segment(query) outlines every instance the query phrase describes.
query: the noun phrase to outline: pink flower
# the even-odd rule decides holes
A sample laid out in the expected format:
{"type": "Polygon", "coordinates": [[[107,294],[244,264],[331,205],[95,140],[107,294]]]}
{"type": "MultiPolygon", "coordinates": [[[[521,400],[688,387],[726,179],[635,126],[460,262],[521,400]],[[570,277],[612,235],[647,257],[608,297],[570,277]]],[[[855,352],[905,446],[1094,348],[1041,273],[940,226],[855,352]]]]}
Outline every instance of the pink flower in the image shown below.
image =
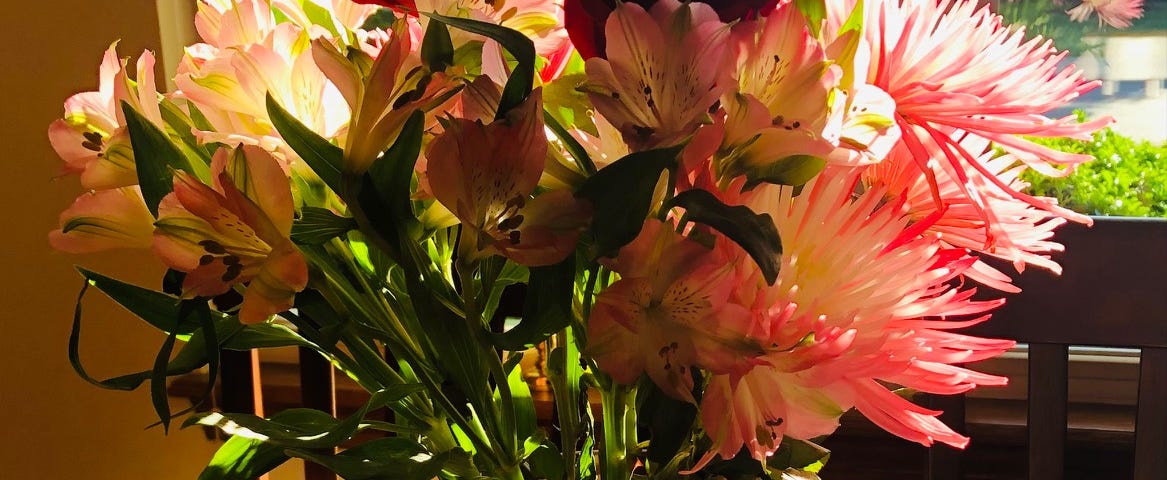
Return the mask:
{"type": "Polygon", "coordinates": [[[759,342],[750,336],[755,319],[748,307],[730,300],[735,288],[748,280],[735,277],[737,264],[717,250],[711,250],[675,232],[673,224],[649,219],[637,238],[622,248],[616,258],[605,263],[621,278],[600,294],[588,320],[588,350],[602,370],[622,384],[633,384],[645,372],[668,395],[694,403],[691,368],[700,368],[719,373],[728,374],[746,372],[764,350],[759,342]]]}
{"type": "Polygon", "coordinates": [[[137,185],[137,175],[121,102],[127,102],[159,128],[165,128],[159,108],[154,73],[155,58],[151,52],[146,51],[137,59],[137,82],[130,79],[127,70],[127,60],[118,58],[115,43],[106,50],[101,66],[98,91],[85,92],[74,95],[65,102],[65,117],[50,124],[48,135],[52,146],[65,163],[63,173],[68,174],[79,174],[82,186],[88,189],[105,189],[137,185]]]}
{"type": "Polygon", "coordinates": [[[590,218],[590,208],[567,190],[552,190],[531,198],[543,171],[548,146],[542,119],[541,89],[536,89],[522,105],[506,113],[504,118],[487,125],[477,121],[455,118],[447,121],[446,130],[431,142],[426,151],[429,188],[435,198],[461,221],[464,230],[462,247],[469,256],[502,254],[521,265],[535,266],[557,263],[574,251],[576,241],[590,218]]]}
{"type": "Polygon", "coordinates": [[[701,404],[702,423],[715,445],[701,464],[718,455],[730,459],[744,446],[760,461],[774,451],[783,435],[804,440],[833,432],[842,413],[854,407],[888,432],[927,445],[937,441],[963,447],[968,440],[934,418],[939,412],[927,411],[904,400],[878,382],[895,384],[925,392],[947,394],[966,391],[978,385],[1002,385],[1007,380],[951,365],[996,356],[1012,346],[1012,341],[979,339],[948,331],[987,319],[984,313],[1002,302],[970,300],[974,290],[958,290],[948,282],[965,271],[974,260],[963,250],[946,248],[932,235],[920,235],[920,227],[910,224],[902,201],[887,202],[884,190],[872,189],[852,201],[854,174],[830,169],[805,186],[797,197],[792,187],[759,186],[748,204],[757,211],[771,215],[784,243],[778,282],[763,289],[766,343],[773,346],[763,362],[739,378],[715,374],[701,404]]]}
{"type": "Polygon", "coordinates": [[[739,93],[756,98],[769,112],[768,125],[776,128],[806,132],[814,136],[821,136],[827,125],[828,98],[840,80],[841,70],[828,61],[822,46],[809,30],[807,20],[792,3],[783,3],[769,16],[735,25],[733,33],[740,52],[736,72],[739,93]]]}
{"type": "Polygon", "coordinates": [[[69,253],[87,253],[122,248],[150,248],[154,218],[148,209],[137,186],[94,191],[83,194],[76,199],[71,206],[61,213],[59,219],[60,227],[49,234],[50,245],[56,250],[69,253]]]}
{"type": "MultiPolygon", "coordinates": [[[[214,130],[197,132],[203,141],[237,145],[241,143],[262,146],[270,151],[278,151],[290,159],[296,155],[284,143],[272,125],[267,113],[266,99],[269,94],[297,120],[326,138],[335,138],[341,133],[349,117],[349,110],[338,92],[316,65],[305,44],[308,40],[308,33],[292,23],[284,23],[273,27],[253,43],[234,45],[229,48],[188,49],[188,54],[175,79],[178,95],[193,103],[208,120],[214,130]]],[[[231,9],[224,18],[234,18],[243,14],[231,9]]],[[[243,4],[235,6],[243,10],[243,4]]]]}
{"type": "Polygon", "coordinates": [[[628,145],[635,151],[675,145],[691,134],[708,116],[708,112],[728,86],[725,67],[731,50],[728,43],[729,29],[709,6],[702,3],[681,3],[676,0],[660,0],[647,12],[635,3],[621,3],[606,21],[607,43],[607,59],[595,57],[586,61],[587,81],[579,88],[587,93],[596,109],[620,131],[628,145]]]}
{"type": "MultiPolygon", "coordinates": [[[[1058,64],[1067,55],[1040,38],[1025,42],[1025,32],[1009,30],[998,16],[968,0],[903,0],[866,6],[864,51],[858,57],[869,57],[865,81],[885,91],[895,100],[896,121],[902,129],[903,142],[919,163],[934,188],[941,170],[952,176],[986,222],[991,220],[981,206],[992,188],[1035,207],[1069,217],[1070,212],[1016,191],[995,175],[978,156],[981,152],[969,152],[947,133],[956,128],[994,142],[1030,167],[1049,175],[1065,175],[1052,165],[1073,165],[1090,160],[1089,156],[1058,152],[1023,139],[1020,135],[1089,139],[1089,133],[1113,122],[1109,117],[1079,124],[1072,115],[1058,119],[1047,118],[1043,113],[1063,105],[1099,84],[1083,78],[1082,72],[1073,67],[1059,69],[1058,64]],[[936,157],[943,161],[928,165],[926,160],[936,157]]],[[[826,35],[836,35],[849,11],[832,7],[826,35]]]]}
{"type": "Polygon", "coordinates": [[[1119,29],[1131,27],[1131,20],[1142,17],[1143,11],[1143,0],[1083,0],[1081,4],[1071,9],[1067,12],[1072,20],[1079,22],[1083,22],[1093,14],[1098,14],[1099,26],[1106,24],[1119,29]]]}
{"type": "Polygon", "coordinates": [[[429,111],[443,106],[455,93],[456,80],[439,72],[429,72],[424,68],[419,54],[423,31],[415,18],[399,19],[389,31],[370,36],[372,58],[350,58],[329,42],[318,39],[312,42],[311,53],[316,65],[337,88],[351,112],[348,128],[343,142],[345,154],[344,170],[348,173],[363,173],[395,139],[400,130],[415,110],[429,111]]]}
{"type": "Polygon", "coordinates": [[[256,146],[244,145],[236,149],[220,149],[213,160],[214,186],[208,186],[183,171],[175,173],[174,192],[164,197],[160,205],[153,246],[155,253],[170,267],[187,273],[183,286],[183,298],[215,296],[224,293],[236,285],[247,284],[239,316],[241,322],[254,324],[292,307],[294,294],[304,289],[308,279],[307,265],[304,258],[289,238],[294,214],[289,179],[278,160],[265,150],[256,146]]]}
{"type": "MultiPolygon", "coordinates": [[[[1055,228],[1065,223],[1065,219],[1015,199],[1006,192],[987,184],[978,172],[968,172],[970,177],[985,187],[982,205],[976,206],[953,177],[942,171],[935,175],[942,207],[937,205],[925,174],[908,148],[902,144],[897,146],[883,162],[863,170],[863,181],[868,187],[882,189],[892,198],[904,197],[908,213],[914,222],[926,223],[928,232],[936,233],[944,245],[972,250],[1010,261],[1020,273],[1026,264],[1036,266],[1058,273],[1062,270],[1048,255],[1061,250],[1062,246],[1050,240],[1055,228]]],[[[1028,185],[1018,177],[1023,168],[1012,155],[997,155],[983,138],[967,135],[957,142],[967,151],[974,154],[990,173],[1015,190],[1024,190],[1028,185]]],[[[1009,276],[992,268],[979,260],[965,274],[987,286],[1006,292],[1020,291],[1009,282],[1009,276]]],[[[926,162],[933,164],[944,160],[935,157],[926,162]]]]}

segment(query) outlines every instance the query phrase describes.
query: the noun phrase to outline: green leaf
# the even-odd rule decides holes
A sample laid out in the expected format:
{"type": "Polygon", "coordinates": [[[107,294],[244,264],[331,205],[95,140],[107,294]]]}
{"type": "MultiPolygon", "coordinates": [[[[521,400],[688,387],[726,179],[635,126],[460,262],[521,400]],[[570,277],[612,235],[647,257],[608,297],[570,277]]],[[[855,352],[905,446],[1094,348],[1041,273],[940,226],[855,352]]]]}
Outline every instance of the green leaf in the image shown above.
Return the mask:
{"type": "MultiPolygon", "coordinates": [[[[234,318],[220,319],[220,324],[214,324],[208,305],[204,302],[184,302],[175,319],[177,323],[183,324],[190,315],[197,315],[200,327],[190,335],[190,339],[172,361],[170,357],[178,337],[177,328],[169,333],[156,358],[153,369],[103,380],[95,379],[88,374],[80,360],[80,341],[83,298],[92,282],[88,280],[79,293],[74,313],[74,319],[68,343],[68,355],[70,363],[76,373],[87,382],[102,388],[128,391],[135,390],[146,380],[151,380],[151,399],[161,424],[167,429],[171,416],[166,391],[165,377],[189,373],[209,363],[209,382],[202,396],[204,400],[208,397],[218,372],[219,330],[228,333],[223,338],[229,337],[235,331],[231,324],[239,325],[234,318]]],[[[200,405],[201,401],[175,415],[181,415],[200,405]]]]}
{"type": "Polygon", "coordinates": [[[797,186],[805,184],[816,176],[826,165],[826,161],[817,157],[806,155],[797,155],[781,159],[764,168],[749,172],[750,179],[745,186],[751,187],[760,183],[767,183],[797,186]]]}
{"type": "Polygon", "coordinates": [[[672,199],[671,205],[681,207],[687,210],[683,218],[710,226],[741,246],[756,262],[771,286],[776,280],[779,272],[782,249],[780,237],[772,219],[769,214],[757,214],[745,206],[728,206],[707,190],[694,189],[683,192],[672,199]]]}
{"type": "Polygon", "coordinates": [[[350,202],[350,208],[362,234],[383,252],[400,261],[400,242],[413,241],[412,237],[419,232],[419,224],[413,212],[409,197],[413,172],[421,147],[424,124],[424,114],[420,111],[414,111],[404,125],[397,139],[381,157],[373,163],[367,172],[360,177],[346,177],[345,181],[352,186],[346,190],[355,193],[355,201],[350,202]]]}
{"type": "Polygon", "coordinates": [[[171,418],[168,400],[166,380],[169,361],[176,339],[176,334],[172,332],[168,336],[156,357],[150,379],[151,385],[151,402],[165,432],[168,432],[169,422],[171,418]]]}
{"type": "Polygon", "coordinates": [[[620,159],[588,178],[576,193],[577,197],[589,200],[593,207],[593,222],[592,229],[600,255],[611,255],[638,235],[651,209],[654,192],[663,172],[676,167],[677,157],[683,147],[677,146],[669,148],[650,150],[632,153],[620,159]]]}
{"type": "Polygon", "coordinates": [[[313,422],[282,422],[264,419],[250,414],[228,413],[206,413],[193,416],[184,423],[184,428],[195,424],[216,427],[227,433],[252,438],[265,438],[268,443],[289,448],[303,448],[307,449],[334,448],[349,440],[358,432],[367,427],[362,421],[369,412],[401,400],[407,396],[425,389],[421,384],[397,384],[374,393],[371,399],[355,413],[341,421],[337,421],[326,413],[308,409],[295,409],[302,415],[315,415],[313,422]]]}
{"type": "Polygon", "coordinates": [[[450,34],[446,26],[440,22],[435,22],[430,24],[426,30],[421,46],[420,53],[423,62],[431,72],[442,72],[448,67],[454,65],[454,48],[450,34]]]}
{"type": "Polygon", "coordinates": [[[303,207],[300,218],[296,220],[292,227],[291,238],[296,244],[305,245],[317,245],[325,243],[334,238],[342,236],[349,231],[358,228],[355,220],[348,217],[343,217],[333,214],[329,209],[314,207],[303,207]]]}
{"type": "MultiPolygon", "coordinates": [[[[99,380],[90,376],[80,362],[80,342],[82,309],[81,302],[90,284],[86,283],[80,291],[74,313],[74,319],[69,340],[68,353],[70,364],[78,375],[84,380],[101,388],[128,391],[137,389],[142,383],[151,378],[153,371],[149,370],[124,375],[104,380],[99,380]]],[[[211,349],[207,344],[207,336],[201,328],[190,335],[189,341],[169,363],[167,370],[169,376],[186,374],[208,364],[207,352],[211,349]]],[[[229,338],[243,326],[233,317],[225,317],[215,322],[214,334],[212,338],[222,341],[229,338]]]]}
{"type": "MultiPolygon", "coordinates": [[[[211,150],[214,146],[202,145],[193,132],[195,126],[194,121],[187,116],[179,107],[169,100],[162,100],[159,105],[161,115],[168,128],[167,134],[171,134],[181,140],[180,149],[192,155],[197,156],[198,162],[187,162],[197,171],[191,172],[200,178],[209,178],[209,170],[208,166],[212,157],[211,150]]],[[[197,109],[192,107],[192,111],[197,112],[197,109]]]]}
{"type": "MultiPolygon", "coordinates": [[[[515,421],[517,438],[526,439],[536,435],[537,430],[537,417],[530,389],[522,374],[522,369],[519,365],[509,366],[506,382],[508,383],[515,415],[515,421]]],[[[521,354],[516,355],[521,358],[521,354]]]]}
{"type": "Polygon", "coordinates": [[[541,446],[534,451],[527,459],[531,472],[535,478],[550,480],[563,480],[566,475],[565,466],[559,450],[551,442],[544,442],[541,446]]]}
{"type": "Polygon", "coordinates": [[[296,332],[283,325],[272,323],[244,324],[241,329],[231,337],[223,342],[222,348],[229,350],[244,351],[259,348],[270,348],[294,346],[308,347],[318,351],[322,350],[318,345],[306,339],[296,332]]]}
{"type": "Polygon", "coordinates": [[[200,327],[198,319],[182,314],[182,299],[159,292],[125,283],[115,279],[78,267],[78,271],[85,277],[88,283],[96,287],[124,308],[156,328],[164,332],[186,335],[200,327]]]}
{"type": "Polygon", "coordinates": [[[778,470],[793,469],[815,473],[819,473],[830,457],[830,451],[811,441],[797,439],[789,437],[784,437],[779,447],[767,462],[767,466],[778,470]]]}
{"type": "Polygon", "coordinates": [[[448,463],[458,463],[460,457],[463,464],[469,455],[460,450],[453,450],[430,456],[423,446],[412,440],[400,437],[372,440],[335,455],[299,449],[290,449],[285,452],[292,456],[312,461],[328,468],[347,480],[429,480],[439,475],[448,463]]]}
{"type": "Polygon", "coordinates": [[[374,186],[383,206],[387,207],[393,222],[397,224],[408,222],[416,223],[416,219],[409,199],[414,168],[420,152],[425,127],[424,122],[424,114],[420,111],[414,111],[404,124],[396,140],[382,156],[370,166],[368,176],[374,186]]]}
{"type": "Polygon", "coordinates": [[[808,25],[813,35],[818,36],[823,20],[825,20],[827,14],[826,9],[826,5],[824,0],[795,0],[795,5],[807,19],[808,25]]]}
{"type": "MultiPolygon", "coordinates": [[[[558,120],[561,125],[570,125],[594,136],[599,136],[598,129],[588,112],[592,107],[587,94],[577,88],[586,81],[586,74],[581,70],[574,73],[565,72],[560,76],[551,82],[543,85],[543,101],[548,112],[558,120]]],[[[579,61],[582,68],[582,61],[579,57],[577,52],[573,52],[571,61],[579,61]]]]}
{"type": "Polygon", "coordinates": [[[465,31],[482,35],[497,41],[502,47],[514,57],[517,62],[503,90],[496,119],[501,119],[509,111],[522,103],[532,91],[534,81],[536,52],[532,40],[520,32],[496,24],[463,18],[450,17],[434,13],[424,13],[429,17],[442,23],[465,31]]]}
{"type": "MultiPolygon", "coordinates": [[[[249,438],[242,436],[232,436],[215,454],[211,461],[203,471],[198,480],[236,480],[256,478],[288,460],[289,456],[284,453],[285,447],[271,444],[262,440],[249,438]]],[[[271,416],[271,422],[286,425],[324,425],[335,424],[335,419],[323,412],[307,409],[289,409],[271,416]]]]}
{"type": "Polygon", "coordinates": [[[313,1],[309,0],[300,2],[306,16],[311,23],[325,28],[334,38],[341,37],[337,30],[330,10],[320,5],[313,1]]]}
{"type": "Polygon", "coordinates": [[[342,149],[334,145],[301,123],[279,104],[269,93],[266,99],[266,108],[273,125],[284,140],[326,184],[335,192],[341,192],[341,170],[344,160],[344,153],[342,149]]]}
{"type": "Polygon", "coordinates": [[[388,30],[396,20],[396,17],[392,10],[388,8],[380,8],[366,19],[364,23],[361,25],[360,29],[368,31],[377,30],[388,30]]]}
{"type": "Polygon", "coordinates": [[[489,295],[483,307],[483,318],[493,318],[500,302],[505,287],[516,284],[529,282],[529,271],[527,267],[508,261],[504,261],[499,274],[494,277],[493,285],[489,292],[489,295]]]}
{"type": "Polygon", "coordinates": [[[218,449],[208,464],[199,476],[197,480],[229,480],[252,479],[269,472],[289,459],[284,452],[284,448],[266,443],[260,440],[237,436],[233,436],[218,449]]]}
{"type": "Polygon", "coordinates": [[[189,166],[185,157],[165,133],[134,109],[129,103],[122,101],[121,107],[125,117],[127,131],[130,137],[140,189],[147,206],[156,218],[158,214],[158,205],[164,196],[171,192],[173,187],[173,176],[169,168],[195,173],[189,166]]]}
{"type": "MultiPolygon", "coordinates": [[[[663,465],[673,459],[683,445],[690,437],[690,432],[698,412],[697,407],[690,403],[670,397],[651,382],[642,382],[641,389],[647,390],[637,408],[640,413],[638,420],[650,432],[651,438],[647,452],[647,460],[663,465]]],[[[702,387],[701,374],[694,369],[690,371],[695,381],[694,391],[699,393],[702,387]]]]}
{"type": "Polygon", "coordinates": [[[589,175],[594,175],[597,171],[596,166],[590,156],[581,144],[576,140],[550,111],[544,110],[544,119],[545,125],[549,127],[561,141],[567,151],[583,169],[589,175]]]}
{"type": "Polygon", "coordinates": [[[558,264],[540,267],[530,267],[528,284],[538,286],[527,290],[522,319],[516,326],[501,334],[491,334],[495,345],[505,350],[518,351],[526,350],[545,340],[552,334],[565,328],[571,322],[575,274],[575,259],[573,254],[558,264]]]}

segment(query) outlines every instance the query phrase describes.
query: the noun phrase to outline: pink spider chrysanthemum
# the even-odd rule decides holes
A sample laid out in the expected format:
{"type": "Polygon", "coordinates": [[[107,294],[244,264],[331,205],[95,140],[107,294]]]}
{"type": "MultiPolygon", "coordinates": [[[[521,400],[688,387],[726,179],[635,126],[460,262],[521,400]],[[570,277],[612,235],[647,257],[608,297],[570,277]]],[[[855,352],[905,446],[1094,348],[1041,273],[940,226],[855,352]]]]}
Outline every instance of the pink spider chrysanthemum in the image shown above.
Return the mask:
{"type": "Polygon", "coordinates": [[[703,425],[714,444],[700,465],[716,456],[731,458],[744,446],[758,461],[775,452],[783,435],[804,440],[834,432],[841,414],[852,407],[892,434],[926,445],[939,442],[963,448],[968,440],[935,418],[940,412],[924,409],[897,395],[885,385],[892,384],[930,393],[955,394],[983,385],[1004,385],[1007,379],[952,365],[999,355],[1013,345],[1012,341],[975,338],[950,331],[987,319],[986,313],[1002,301],[973,301],[973,289],[960,290],[949,283],[975,261],[963,249],[950,249],[909,221],[902,201],[886,202],[883,190],[873,189],[852,201],[854,173],[827,171],[795,197],[791,187],[759,187],[748,205],[771,215],[783,240],[782,267],[777,282],[767,289],[768,342],[775,348],[744,376],[713,375],[700,405],[703,425]]]}
{"type": "Polygon", "coordinates": [[[1071,19],[1078,22],[1085,22],[1093,13],[1098,15],[1099,26],[1106,24],[1119,29],[1130,27],[1133,19],[1140,18],[1143,13],[1143,0],[1083,0],[1081,4],[1067,11],[1071,19]]]}
{"type": "MultiPolygon", "coordinates": [[[[927,231],[935,233],[944,245],[977,251],[1012,263],[1019,273],[1027,264],[1060,273],[1060,266],[1049,257],[1049,253],[1061,251],[1063,246],[1051,240],[1054,229],[1066,222],[1065,218],[1059,217],[1013,198],[999,188],[983,192],[982,205],[975,205],[954,178],[943,172],[935,174],[942,206],[937,206],[924,172],[907,147],[899,143],[884,161],[863,171],[863,183],[870,188],[883,188],[889,196],[904,196],[909,215],[914,222],[928,222],[927,231]],[[983,209],[992,212],[993,223],[986,223],[979,212],[983,209]]],[[[1015,190],[1023,190],[1029,185],[1018,177],[1025,168],[1014,156],[993,151],[985,139],[964,134],[952,136],[967,151],[975,155],[990,173],[1015,190]]],[[[1009,276],[978,260],[965,274],[984,285],[1006,292],[1018,292],[1018,288],[1012,285],[1009,276]]],[[[1085,217],[1073,216],[1075,221],[1088,221],[1085,217]]],[[[969,176],[980,176],[978,172],[969,172],[969,176]]],[[[933,163],[944,159],[930,159],[933,163]]]]}
{"type": "MultiPolygon", "coordinates": [[[[1024,31],[1010,29],[999,16],[969,0],[902,0],[866,5],[865,54],[871,55],[866,74],[868,83],[887,91],[896,102],[896,120],[902,129],[904,143],[926,174],[937,198],[935,177],[942,171],[953,177],[987,223],[997,221],[984,206],[987,191],[997,189],[1033,206],[1069,218],[1085,220],[1048,201],[1020,193],[999,177],[977,156],[982,152],[971,152],[945,133],[957,128],[994,142],[1033,169],[1047,175],[1061,176],[1069,173],[1054,166],[1071,166],[1090,160],[1091,156],[1059,152],[1024,139],[1020,135],[1090,139],[1089,134],[1113,122],[1109,116],[1080,124],[1073,115],[1056,119],[1046,118],[1045,113],[1061,106],[1099,85],[1098,81],[1087,81],[1076,67],[1059,67],[1067,52],[1058,52],[1047,39],[1037,38],[1026,41],[1024,31]],[[944,160],[930,165],[926,162],[934,156],[944,160]]],[[[831,9],[827,32],[839,30],[851,8],[836,6],[831,9]]]]}

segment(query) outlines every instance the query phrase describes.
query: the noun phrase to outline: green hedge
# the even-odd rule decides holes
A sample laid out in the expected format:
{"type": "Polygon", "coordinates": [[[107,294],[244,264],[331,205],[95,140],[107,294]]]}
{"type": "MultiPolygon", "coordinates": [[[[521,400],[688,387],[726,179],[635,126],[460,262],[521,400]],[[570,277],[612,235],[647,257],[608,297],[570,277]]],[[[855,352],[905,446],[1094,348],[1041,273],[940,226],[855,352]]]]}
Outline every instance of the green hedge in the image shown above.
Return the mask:
{"type": "Polygon", "coordinates": [[[1061,151],[1093,155],[1096,160],[1079,166],[1071,175],[1061,178],[1046,177],[1031,171],[1025,173],[1022,178],[1031,184],[1030,194],[1057,198],[1061,204],[1073,210],[1086,214],[1149,217],[1167,217],[1167,141],[1156,145],[1147,141],[1137,141],[1117,133],[1109,128],[1094,134],[1092,142],[1063,139],[1030,139],[1042,144],[1061,151]]]}

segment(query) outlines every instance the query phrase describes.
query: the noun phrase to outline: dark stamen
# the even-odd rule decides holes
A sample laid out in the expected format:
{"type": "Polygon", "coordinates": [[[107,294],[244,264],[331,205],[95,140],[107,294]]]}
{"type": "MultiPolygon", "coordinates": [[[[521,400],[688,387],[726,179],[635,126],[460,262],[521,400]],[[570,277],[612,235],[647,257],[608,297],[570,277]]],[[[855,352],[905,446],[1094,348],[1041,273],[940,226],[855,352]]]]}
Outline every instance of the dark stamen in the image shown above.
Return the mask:
{"type": "Polygon", "coordinates": [[[212,240],[203,240],[197,244],[201,246],[209,253],[214,254],[225,254],[226,252],[225,248],[220,244],[212,240]]]}
{"type": "Polygon", "coordinates": [[[519,227],[523,223],[524,217],[521,215],[516,215],[499,222],[499,228],[504,231],[513,230],[519,227]]]}
{"type": "Polygon", "coordinates": [[[225,272],[221,278],[223,282],[229,282],[237,278],[240,274],[242,270],[242,265],[236,264],[228,267],[225,272]]]}

